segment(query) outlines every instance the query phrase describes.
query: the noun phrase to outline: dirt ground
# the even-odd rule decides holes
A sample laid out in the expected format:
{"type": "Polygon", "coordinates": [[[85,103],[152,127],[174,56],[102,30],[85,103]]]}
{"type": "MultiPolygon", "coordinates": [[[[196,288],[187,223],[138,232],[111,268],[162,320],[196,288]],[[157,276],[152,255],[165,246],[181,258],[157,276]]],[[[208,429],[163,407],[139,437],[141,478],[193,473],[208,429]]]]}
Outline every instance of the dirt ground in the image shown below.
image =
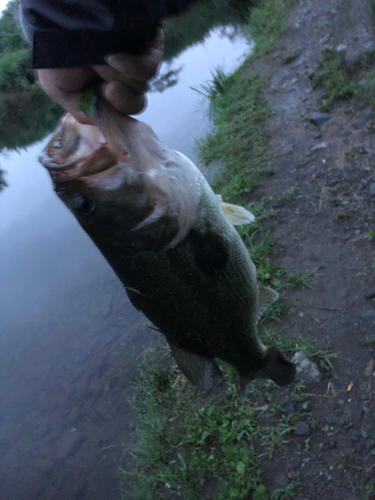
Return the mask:
{"type": "Polygon", "coordinates": [[[323,94],[322,88],[313,88],[309,75],[317,69],[323,48],[335,49],[341,44],[345,45],[348,56],[355,66],[374,45],[374,32],[369,3],[359,0],[339,1],[315,0],[306,2],[289,16],[286,31],[270,54],[252,64],[247,71],[259,73],[265,82],[264,97],[271,105],[273,115],[269,120],[270,146],[273,156],[270,167],[276,173],[255,191],[254,200],[266,195],[280,195],[296,184],[299,188],[297,195],[276,205],[279,213],[275,220],[273,235],[277,240],[275,264],[288,270],[305,271],[320,267],[313,280],[313,288],[302,291],[289,291],[283,296],[290,302],[298,300],[294,313],[283,320],[283,331],[296,335],[301,334],[316,339],[320,346],[332,345],[338,358],[332,361],[338,378],[326,374],[320,382],[307,384],[310,401],[306,419],[312,429],[306,446],[306,436],[294,436],[284,450],[265,464],[269,487],[280,487],[295,479],[302,487],[295,500],[336,499],[375,499],[375,491],[363,486],[375,480],[375,379],[373,375],[374,344],[361,345],[360,340],[375,334],[375,313],[374,306],[375,280],[374,257],[375,243],[368,231],[375,228],[375,196],[370,197],[375,183],[374,167],[375,153],[374,118],[366,118],[371,104],[356,99],[341,101],[333,107],[331,119],[319,127],[309,122],[312,113],[320,110],[317,101],[323,94]],[[285,65],[286,56],[294,54],[294,61],[285,65]],[[324,142],[326,147],[312,151],[313,147],[324,142]]]}

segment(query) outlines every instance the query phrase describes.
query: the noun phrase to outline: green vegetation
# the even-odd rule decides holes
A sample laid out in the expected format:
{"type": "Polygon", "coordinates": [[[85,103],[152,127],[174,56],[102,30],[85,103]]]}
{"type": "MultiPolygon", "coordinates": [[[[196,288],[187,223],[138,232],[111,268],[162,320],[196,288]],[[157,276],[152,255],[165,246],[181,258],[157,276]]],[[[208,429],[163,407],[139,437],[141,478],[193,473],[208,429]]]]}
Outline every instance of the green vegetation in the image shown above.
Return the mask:
{"type": "Polygon", "coordinates": [[[288,272],[287,275],[287,281],[288,279],[286,286],[290,288],[302,287],[312,288],[310,278],[316,273],[319,268],[318,267],[311,271],[307,271],[306,273],[288,272]]]}
{"type": "MultiPolygon", "coordinates": [[[[171,499],[182,494],[186,500],[204,499],[207,488],[215,491],[215,498],[225,500],[232,498],[237,500],[247,498],[251,494],[253,499],[264,500],[270,498],[261,482],[261,473],[258,460],[262,456],[272,457],[275,451],[287,441],[292,428],[287,418],[281,416],[273,425],[262,425],[259,420],[257,406],[262,403],[259,389],[254,386],[250,389],[251,397],[245,397],[238,392],[233,370],[225,364],[220,365],[225,374],[226,390],[217,394],[197,392],[179,373],[177,369],[170,366],[166,352],[159,354],[153,350],[140,365],[137,376],[131,379],[136,388],[136,394],[131,403],[139,418],[137,435],[138,443],[136,451],[132,455],[133,469],[121,470],[127,484],[126,497],[142,500],[171,499]]],[[[287,489],[273,491],[272,498],[288,498],[287,494],[297,489],[295,484],[287,489]]]]}
{"type": "Polygon", "coordinates": [[[223,198],[229,202],[238,202],[244,194],[251,192],[254,188],[260,184],[260,173],[266,169],[269,159],[266,149],[267,139],[267,133],[265,127],[265,120],[270,114],[269,107],[260,99],[261,83],[257,76],[247,77],[240,68],[227,83],[226,93],[214,95],[212,103],[214,129],[204,140],[198,143],[203,162],[207,165],[215,162],[220,164],[222,168],[219,176],[215,179],[213,187],[222,194],[223,198]]]}
{"type": "Polygon", "coordinates": [[[360,339],[359,343],[363,346],[367,346],[375,343],[375,334],[373,335],[369,335],[364,337],[360,339]]]}
{"type": "Polygon", "coordinates": [[[313,77],[313,82],[315,85],[324,87],[324,94],[320,101],[321,111],[330,111],[334,103],[340,99],[349,99],[358,93],[358,89],[356,83],[352,80],[352,76],[345,68],[342,62],[342,52],[324,51],[323,57],[318,68],[313,77]]]}
{"type": "Polygon", "coordinates": [[[227,92],[234,80],[234,75],[226,75],[222,67],[215,67],[211,72],[212,79],[200,85],[200,89],[191,88],[213,102],[217,96],[225,94],[227,92]]]}
{"type": "Polygon", "coordinates": [[[271,49],[274,43],[284,31],[285,27],[285,19],[290,10],[297,2],[293,0],[261,0],[255,8],[251,10],[249,23],[251,35],[256,45],[253,57],[259,57],[268,53],[271,49]]]}
{"type": "Polygon", "coordinates": [[[299,190],[299,188],[298,184],[295,184],[288,190],[281,195],[280,199],[283,201],[289,201],[295,197],[299,190]]]}

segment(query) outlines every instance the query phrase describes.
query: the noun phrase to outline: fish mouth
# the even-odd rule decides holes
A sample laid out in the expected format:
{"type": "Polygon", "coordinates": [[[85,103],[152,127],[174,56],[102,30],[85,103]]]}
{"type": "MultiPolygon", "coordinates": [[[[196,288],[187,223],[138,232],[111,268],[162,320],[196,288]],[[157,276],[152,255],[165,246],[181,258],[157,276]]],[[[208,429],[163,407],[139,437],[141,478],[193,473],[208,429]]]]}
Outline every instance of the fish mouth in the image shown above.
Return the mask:
{"type": "Polygon", "coordinates": [[[118,162],[117,156],[112,150],[105,146],[101,146],[92,153],[77,159],[75,159],[66,163],[61,163],[57,160],[51,159],[45,150],[38,158],[40,163],[48,170],[52,178],[57,181],[62,182],[101,173],[109,169],[118,162]]]}

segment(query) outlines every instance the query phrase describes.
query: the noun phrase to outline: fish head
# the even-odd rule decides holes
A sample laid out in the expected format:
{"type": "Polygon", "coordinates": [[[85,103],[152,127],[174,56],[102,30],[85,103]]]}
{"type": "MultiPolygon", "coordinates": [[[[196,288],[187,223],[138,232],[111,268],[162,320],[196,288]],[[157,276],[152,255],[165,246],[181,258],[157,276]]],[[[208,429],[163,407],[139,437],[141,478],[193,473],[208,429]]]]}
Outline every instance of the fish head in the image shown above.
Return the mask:
{"type": "Polygon", "coordinates": [[[47,168],[52,179],[55,191],[60,198],[73,213],[81,225],[98,245],[98,239],[109,241],[114,245],[123,245],[124,241],[135,241],[143,236],[147,239],[159,238],[163,232],[163,242],[158,243],[164,246],[182,239],[193,222],[198,203],[197,187],[195,183],[196,173],[181,155],[164,147],[149,126],[132,118],[109,112],[101,112],[99,116],[100,127],[80,124],[69,114],[64,116],[58,128],[39,157],[40,162],[47,168]],[[167,227],[160,230],[160,223],[167,227]]]}

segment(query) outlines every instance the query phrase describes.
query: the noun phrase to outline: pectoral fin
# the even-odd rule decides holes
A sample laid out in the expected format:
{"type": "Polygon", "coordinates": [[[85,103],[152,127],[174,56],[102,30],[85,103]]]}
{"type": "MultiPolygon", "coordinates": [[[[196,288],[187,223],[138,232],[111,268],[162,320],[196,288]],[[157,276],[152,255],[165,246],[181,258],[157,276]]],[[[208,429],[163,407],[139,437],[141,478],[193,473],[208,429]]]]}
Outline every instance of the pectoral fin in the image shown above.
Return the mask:
{"type": "Polygon", "coordinates": [[[279,294],[275,291],[270,288],[263,286],[258,286],[258,306],[257,311],[256,322],[258,322],[265,311],[274,301],[276,301],[279,296],[279,294]]]}
{"type": "Polygon", "coordinates": [[[241,225],[248,224],[254,221],[255,219],[254,215],[243,207],[236,205],[223,202],[221,195],[215,195],[220,202],[221,207],[227,219],[234,225],[241,225]]]}
{"type": "Polygon", "coordinates": [[[167,339],[173,355],[176,361],[178,366],[182,372],[193,385],[203,389],[211,389],[214,385],[217,386],[221,384],[222,380],[222,373],[214,358],[209,358],[186,351],[167,339]]]}

